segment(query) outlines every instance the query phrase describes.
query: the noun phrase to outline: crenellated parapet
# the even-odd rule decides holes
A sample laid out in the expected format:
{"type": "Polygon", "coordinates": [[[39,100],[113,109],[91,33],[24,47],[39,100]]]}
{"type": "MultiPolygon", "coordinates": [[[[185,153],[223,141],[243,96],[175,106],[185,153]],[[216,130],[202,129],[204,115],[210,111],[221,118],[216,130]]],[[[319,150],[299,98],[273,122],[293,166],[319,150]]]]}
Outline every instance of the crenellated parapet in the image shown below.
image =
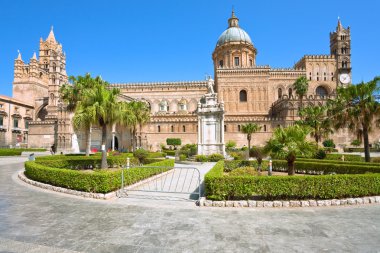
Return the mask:
{"type": "Polygon", "coordinates": [[[124,89],[128,89],[155,88],[175,88],[179,87],[186,88],[207,88],[207,81],[180,81],[176,82],[151,82],[131,83],[112,83],[111,86],[117,88],[124,89]]]}

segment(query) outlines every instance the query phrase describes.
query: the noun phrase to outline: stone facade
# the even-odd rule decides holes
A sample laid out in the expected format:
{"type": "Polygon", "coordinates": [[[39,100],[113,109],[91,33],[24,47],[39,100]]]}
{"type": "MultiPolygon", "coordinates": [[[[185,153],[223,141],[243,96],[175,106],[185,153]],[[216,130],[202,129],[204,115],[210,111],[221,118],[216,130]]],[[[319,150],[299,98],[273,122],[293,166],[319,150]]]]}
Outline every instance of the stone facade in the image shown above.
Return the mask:
{"type": "MultiPolygon", "coordinates": [[[[300,106],[299,101],[293,89],[293,84],[298,77],[303,76],[307,77],[310,83],[308,92],[303,101],[304,105],[323,105],[329,97],[333,97],[337,87],[350,84],[351,77],[351,41],[350,28],[344,28],[339,20],[335,31],[330,34],[330,54],[322,55],[305,55],[291,68],[280,69],[256,65],[256,57],[258,53],[250,37],[239,25],[239,20],[233,12],[228,21],[228,27],[219,38],[212,56],[214,67],[215,90],[219,102],[224,103],[224,141],[235,140],[239,146],[247,145],[246,136],[240,131],[243,124],[250,122],[255,122],[262,126],[261,131],[253,135],[252,145],[263,145],[276,127],[290,125],[297,119],[297,111],[300,106]]],[[[57,145],[59,151],[70,151],[72,146],[71,142],[73,131],[70,120],[72,116],[65,109],[58,92],[59,86],[67,81],[66,67],[66,56],[51,30],[47,40],[40,39],[39,60],[34,53],[29,64],[24,63],[20,53],[15,62],[13,93],[14,101],[18,101],[21,111],[29,110],[30,118],[23,114],[19,116],[30,121],[27,141],[30,147],[57,145]]],[[[198,121],[196,110],[201,98],[207,93],[207,81],[198,81],[143,83],[115,83],[111,85],[120,89],[122,94],[119,98],[126,101],[137,100],[148,102],[151,110],[151,121],[137,131],[138,146],[157,151],[167,138],[181,138],[183,144],[197,143],[198,121]]],[[[119,149],[131,149],[131,137],[130,130],[119,126],[111,126],[109,132],[107,146],[119,149]]],[[[351,137],[343,130],[333,136],[337,143],[348,143],[355,137],[351,137]]],[[[99,130],[95,125],[92,131],[92,146],[99,149],[101,136],[99,130]]],[[[77,132],[81,150],[85,149],[85,136],[77,132]]],[[[15,143],[10,137],[0,137],[1,145],[15,143]]],[[[0,112],[5,122],[10,113],[5,108],[0,112]]],[[[374,134],[371,139],[376,141],[380,138],[374,134]]]]}

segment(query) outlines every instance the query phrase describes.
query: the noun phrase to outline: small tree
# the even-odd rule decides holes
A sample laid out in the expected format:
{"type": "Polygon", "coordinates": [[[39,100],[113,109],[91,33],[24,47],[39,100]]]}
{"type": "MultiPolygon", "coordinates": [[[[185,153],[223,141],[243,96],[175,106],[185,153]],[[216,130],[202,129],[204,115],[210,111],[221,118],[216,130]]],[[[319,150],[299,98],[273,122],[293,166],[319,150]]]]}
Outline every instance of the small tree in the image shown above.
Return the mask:
{"type": "Polygon", "coordinates": [[[250,157],[253,157],[257,159],[258,165],[258,171],[261,172],[263,158],[265,158],[267,156],[268,152],[265,148],[261,147],[252,147],[250,150],[250,157]]]}
{"type": "MultiPolygon", "coordinates": [[[[303,98],[307,93],[309,84],[307,78],[304,76],[302,76],[298,78],[293,85],[295,90],[295,93],[299,96],[300,104],[300,108],[302,111],[303,105],[303,98]]],[[[302,120],[302,115],[300,115],[301,117],[302,120]]]]}
{"type": "Polygon", "coordinates": [[[230,140],[225,144],[225,146],[227,150],[231,150],[235,148],[236,146],[236,141],[230,140]]]}
{"type": "Polygon", "coordinates": [[[261,126],[260,126],[255,123],[247,123],[249,124],[242,125],[242,132],[246,134],[247,136],[248,146],[248,150],[250,150],[251,144],[252,134],[260,130],[261,128],[261,126]]]}
{"type": "Polygon", "coordinates": [[[357,147],[361,145],[361,141],[357,139],[355,141],[354,139],[351,143],[351,145],[357,147]]]}
{"type": "Polygon", "coordinates": [[[316,145],[306,140],[307,135],[310,133],[310,129],[299,125],[295,125],[284,128],[282,127],[276,128],[271,139],[266,143],[265,150],[270,153],[277,158],[283,159],[287,160],[288,164],[288,175],[294,175],[295,171],[294,164],[297,156],[311,156],[315,151],[316,145]]]}
{"type": "Polygon", "coordinates": [[[145,160],[148,156],[149,155],[148,151],[147,151],[143,149],[138,149],[133,152],[133,156],[137,158],[138,159],[140,164],[144,163],[145,160]]]}
{"type": "Polygon", "coordinates": [[[167,145],[175,147],[173,148],[176,149],[176,145],[177,146],[181,145],[181,139],[179,138],[167,138],[166,141],[167,145]]]}

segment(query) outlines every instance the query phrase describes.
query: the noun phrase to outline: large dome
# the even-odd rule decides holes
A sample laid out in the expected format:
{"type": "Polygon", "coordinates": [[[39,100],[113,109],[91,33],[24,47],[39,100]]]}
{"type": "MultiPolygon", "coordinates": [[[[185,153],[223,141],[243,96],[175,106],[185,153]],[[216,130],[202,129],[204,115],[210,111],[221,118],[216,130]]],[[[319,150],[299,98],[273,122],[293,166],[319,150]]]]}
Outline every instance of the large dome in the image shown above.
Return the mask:
{"type": "Polygon", "coordinates": [[[252,42],[250,37],[244,30],[239,27],[230,27],[222,33],[219,38],[216,46],[220,46],[226,43],[233,42],[237,42],[251,44],[252,46],[252,42]]]}

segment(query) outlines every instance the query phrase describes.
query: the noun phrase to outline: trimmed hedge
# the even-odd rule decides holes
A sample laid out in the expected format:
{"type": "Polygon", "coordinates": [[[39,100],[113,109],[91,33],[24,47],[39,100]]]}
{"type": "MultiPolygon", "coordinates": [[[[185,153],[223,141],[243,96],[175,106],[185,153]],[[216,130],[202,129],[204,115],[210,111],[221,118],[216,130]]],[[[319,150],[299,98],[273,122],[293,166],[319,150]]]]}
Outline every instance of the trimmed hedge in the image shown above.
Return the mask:
{"type": "MultiPolygon", "coordinates": [[[[348,148],[344,148],[344,152],[362,152],[362,153],[364,152],[364,148],[359,148],[359,147],[357,148],[352,147],[348,148]]],[[[378,148],[370,148],[370,152],[380,152],[380,149],[378,148]]]]}
{"type": "MultiPolygon", "coordinates": [[[[96,155],[87,157],[85,156],[74,156],[56,155],[54,156],[49,156],[37,157],[35,163],[43,165],[49,167],[58,168],[62,168],[75,170],[92,169],[100,168],[101,160],[101,156],[96,155]]],[[[137,158],[127,156],[128,155],[109,155],[107,158],[107,162],[110,167],[116,167],[125,166],[127,162],[127,158],[129,157],[131,165],[137,165],[138,163],[137,158]]]]}
{"type": "Polygon", "coordinates": [[[11,149],[5,148],[1,148],[0,151],[0,156],[19,156],[23,153],[21,152],[43,152],[47,150],[45,149],[35,149],[29,148],[31,149],[17,148],[11,149]]]}
{"type": "Polygon", "coordinates": [[[205,194],[208,199],[217,200],[246,199],[251,199],[253,198],[271,200],[278,199],[326,199],[338,198],[367,196],[380,194],[380,174],[341,175],[305,176],[231,176],[223,175],[224,167],[224,161],[220,161],[205,175],[205,194]]]}
{"type": "MultiPolygon", "coordinates": [[[[229,161],[224,161],[224,172],[230,172],[235,169],[241,167],[245,167],[250,166],[248,167],[253,167],[256,169],[258,169],[258,165],[257,160],[233,160],[229,161]]],[[[268,169],[269,163],[267,160],[263,160],[262,162],[261,169],[262,171],[266,171],[268,169]]]]}
{"type": "Polygon", "coordinates": [[[371,166],[380,166],[380,164],[373,162],[350,161],[332,160],[322,159],[324,160],[319,159],[305,158],[297,158],[297,160],[295,161],[301,162],[299,161],[310,162],[320,163],[339,164],[347,164],[354,165],[371,166]]]}
{"type": "MultiPolygon", "coordinates": [[[[107,193],[119,189],[121,185],[121,169],[109,170],[81,171],[69,169],[48,167],[33,161],[25,162],[25,175],[29,178],[33,180],[57,186],[80,191],[102,193],[107,193]]],[[[170,169],[160,168],[134,167],[126,171],[125,169],[124,179],[125,185],[129,185],[149,177],[170,169]]],[[[174,167],[174,160],[168,160],[170,159],[159,162],[150,164],[148,166],[159,166],[174,167]]]]}
{"type": "Polygon", "coordinates": [[[341,160],[342,156],[344,155],[344,160],[347,161],[364,161],[364,158],[359,155],[341,154],[327,154],[326,159],[329,160],[341,160]]]}
{"type": "MultiPolygon", "coordinates": [[[[368,166],[360,164],[342,163],[327,163],[319,162],[319,160],[315,162],[303,161],[305,160],[299,161],[295,160],[295,171],[299,173],[312,174],[353,174],[376,173],[380,173],[380,166],[373,164],[369,164],[368,166]]],[[[272,166],[273,171],[288,171],[288,166],[287,161],[281,160],[272,160],[272,166]]]]}

